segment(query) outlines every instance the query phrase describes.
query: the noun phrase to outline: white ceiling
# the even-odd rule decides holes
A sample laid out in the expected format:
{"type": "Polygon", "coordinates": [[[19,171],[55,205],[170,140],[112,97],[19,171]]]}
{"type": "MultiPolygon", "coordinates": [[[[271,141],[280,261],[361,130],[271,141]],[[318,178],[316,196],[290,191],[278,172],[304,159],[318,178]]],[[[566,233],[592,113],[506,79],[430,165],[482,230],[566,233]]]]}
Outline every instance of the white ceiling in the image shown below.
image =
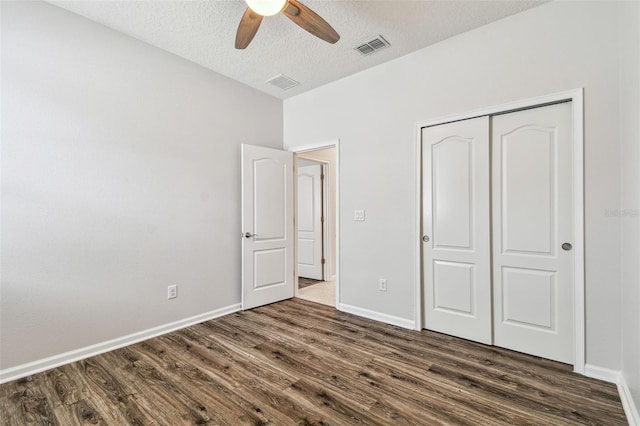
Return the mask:
{"type": "Polygon", "coordinates": [[[477,0],[423,1],[388,0],[362,1],[340,0],[327,1],[301,0],[332,25],[342,38],[333,46],[307,33],[281,14],[265,18],[253,41],[246,50],[235,50],[234,45],[236,30],[246,6],[242,0],[109,1],[91,0],[69,1],[49,0],[54,4],[184,58],[282,99],[295,95],[430,45],[442,40],[536,6],[545,1],[533,0],[481,1],[477,0]],[[392,45],[369,56],[363,56],[352,48],[376,35],[381,35],[392,45]],[[266,83],[269,78],[283,73],[302,84],[286,91],[266,83]]]}

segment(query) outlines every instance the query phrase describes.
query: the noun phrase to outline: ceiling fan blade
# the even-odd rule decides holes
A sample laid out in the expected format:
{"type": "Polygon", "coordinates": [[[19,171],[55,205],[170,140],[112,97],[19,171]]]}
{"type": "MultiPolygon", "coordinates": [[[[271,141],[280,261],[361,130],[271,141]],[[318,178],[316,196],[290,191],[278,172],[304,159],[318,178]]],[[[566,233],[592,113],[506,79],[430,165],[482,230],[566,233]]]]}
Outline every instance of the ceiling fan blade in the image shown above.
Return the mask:
{"type": "Polygon", "coordinates": [[[253,39],[261,23],[263,17],[253,11],[249,8],[247,8],[241,20],[236,34],[235,45],[235,49],[245,49],[253,39]]]}
{"type": "Polygon", "coordinates": [[[336,43],[340,38],[339,34],[322,18],[320,16],[310,9],[296,0],[288,0],[288,4],[282,11],[287,17],[299,26],[314,35],[332,44],[336,43]]]}

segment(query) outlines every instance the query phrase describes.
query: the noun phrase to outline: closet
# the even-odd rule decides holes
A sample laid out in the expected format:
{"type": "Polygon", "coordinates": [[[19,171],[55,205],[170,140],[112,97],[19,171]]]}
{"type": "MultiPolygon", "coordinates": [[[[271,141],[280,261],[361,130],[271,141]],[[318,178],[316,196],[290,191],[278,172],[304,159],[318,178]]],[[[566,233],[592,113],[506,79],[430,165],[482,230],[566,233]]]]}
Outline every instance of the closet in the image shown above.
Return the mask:
{"type": "Polygon", "coordinates": [[[423,300],[425,328],[562,362],[573,364],[574,322],[573,245],[574,219],[572,185],[572,111],[570,102],[556,104],[490,116],[485,116],[422,128],[423,300]]]}

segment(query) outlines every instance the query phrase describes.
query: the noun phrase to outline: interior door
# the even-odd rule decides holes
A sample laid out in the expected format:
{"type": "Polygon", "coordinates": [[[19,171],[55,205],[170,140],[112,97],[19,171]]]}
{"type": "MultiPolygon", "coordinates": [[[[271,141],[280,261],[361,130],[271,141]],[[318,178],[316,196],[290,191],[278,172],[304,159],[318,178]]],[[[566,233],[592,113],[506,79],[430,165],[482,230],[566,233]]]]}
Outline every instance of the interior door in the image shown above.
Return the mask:
{"type": "Polygon", "coordinates": [[[573,240],[572,179],[572,152],[571,103],[565,103],[494,116],[492,126],[493,258],[494,312],[494,344],[499,346],[566,363],[573,363],[573,253],[571,244],[573,240]]]}
{"type": "Polygon", "coordinates": [[[297,171],[298,181],[297,191],[298,195],[297,205],[298,243],[298,276],[319,280],[323,280],[323,242],[322,237],[323,233],[322,212],[322,177],[323,173],[321,164],[298,165],[297,171]]]}
{"type": "Polygon", "coordinates": [[[242,144],[242,298],[242,309],[244,310],[290,298],[294,296],[294,250],[293,213],[293,154],[289,152],[242,144]]]}
{"type": "Polygon", "coordinates": [[[489,184],[489,117],[481,117],[473,119],[424,128],[422,133],[423,169],[423,256],[425,328],[484,343],[491,344],[491,314],[489,184]]]}

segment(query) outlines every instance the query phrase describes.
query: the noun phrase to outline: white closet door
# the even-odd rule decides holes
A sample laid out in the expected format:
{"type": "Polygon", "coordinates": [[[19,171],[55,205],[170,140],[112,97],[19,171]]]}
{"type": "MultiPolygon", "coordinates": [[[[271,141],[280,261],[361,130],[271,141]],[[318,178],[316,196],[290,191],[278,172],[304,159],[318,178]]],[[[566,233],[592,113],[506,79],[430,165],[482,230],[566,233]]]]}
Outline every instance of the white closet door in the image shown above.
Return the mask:
{"type": "Polygon", "coordinates": [[[573,242],[572,180],[572,152],[571,103],[555,105],[495,116],[492,123],[493,269],[494,319],[494,345],[499,346],[566,363],[573,363],[573,265],[574,253],[569,245],[573,242]]]}
{"type": "Polygon", "coordinates": [[[481,117],[473,119],[425,128],[422,133],[423,155],[423,221],[424,233],[423,244],[425,328],[488,344],[491,344],[491,321],[489,183],[489,117],[481,117]]]}

